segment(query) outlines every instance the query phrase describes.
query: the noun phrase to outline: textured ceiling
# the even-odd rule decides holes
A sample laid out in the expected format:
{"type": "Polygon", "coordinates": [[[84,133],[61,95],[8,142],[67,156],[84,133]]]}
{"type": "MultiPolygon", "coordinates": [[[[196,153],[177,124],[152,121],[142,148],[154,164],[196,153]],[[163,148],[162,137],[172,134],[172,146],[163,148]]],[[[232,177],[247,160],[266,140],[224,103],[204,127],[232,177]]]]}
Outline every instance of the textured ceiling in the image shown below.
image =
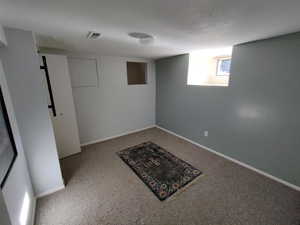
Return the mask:
{"type": "Polygon", "coordinates": [[[137,57],[156,58],[189,52],[191,50],[226,46],[292,32],[300,31],[300,0],[287,0],[283,1],[275,0],[152,0],[50,0],[0,0],[0,23],[5,26],[31,30],[38,34],[38,42],[40,46],[58,48],[73,51],[81,51],[106,55],[133,56],[137,57]],[[141,45],[135,40],[128,37],[127,33],[136,31],[149,33],[155,37],[154,43],[150,45],[141,45]],[[90,29],[100,32],[104,35],[98,40],[89,40],[84,37],[90,29]]]}

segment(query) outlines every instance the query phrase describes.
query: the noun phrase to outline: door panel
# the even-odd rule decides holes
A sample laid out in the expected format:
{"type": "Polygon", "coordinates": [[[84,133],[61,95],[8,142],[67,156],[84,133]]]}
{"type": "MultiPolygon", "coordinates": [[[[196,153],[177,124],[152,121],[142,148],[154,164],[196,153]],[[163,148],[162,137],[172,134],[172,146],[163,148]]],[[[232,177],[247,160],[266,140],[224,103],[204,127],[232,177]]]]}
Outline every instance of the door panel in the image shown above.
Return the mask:
{"type": "Polygon", "coordinates": [[[62,158],[75,154],[81,151],[80,146],[76,116],[75,111],[74,102],[72,93],[71,82],[68,69],[67,58],[66,56],[58,55],[45,55],[48,69],[54,103],[56,112],[56,117],[53,113],[52,109],[50,108],[50,113],[53,125],[58,151],[59,157],[62,158]]]}

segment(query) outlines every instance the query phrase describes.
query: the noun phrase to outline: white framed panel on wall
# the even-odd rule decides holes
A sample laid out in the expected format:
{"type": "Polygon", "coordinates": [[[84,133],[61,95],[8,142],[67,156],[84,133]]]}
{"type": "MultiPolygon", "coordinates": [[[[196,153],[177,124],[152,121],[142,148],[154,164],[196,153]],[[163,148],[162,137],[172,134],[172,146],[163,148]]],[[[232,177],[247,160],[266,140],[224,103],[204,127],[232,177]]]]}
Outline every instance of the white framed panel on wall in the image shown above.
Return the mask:
{"type": "Polygon", "coordinates": [[[74,57],[68,57],[68,61],[71,80],[72,88],[91,87],[98,87],[99,85],[99,72],[98,68],[97,59],[95,58],[74,57]]]}

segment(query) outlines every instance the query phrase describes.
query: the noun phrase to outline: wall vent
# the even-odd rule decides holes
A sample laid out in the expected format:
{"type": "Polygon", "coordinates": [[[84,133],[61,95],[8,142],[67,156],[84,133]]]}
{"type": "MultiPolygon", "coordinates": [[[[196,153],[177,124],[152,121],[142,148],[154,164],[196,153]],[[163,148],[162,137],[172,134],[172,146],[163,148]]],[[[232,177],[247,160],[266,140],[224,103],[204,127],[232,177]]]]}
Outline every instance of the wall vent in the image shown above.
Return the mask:
{"type": "Polygon", "coordinates": [[[101,37],[101,33],[96,32],[92,31],[90,31],[89,33],[88,31],[87,38],[90,39],[95,40],[100,38],[101,37]]]}

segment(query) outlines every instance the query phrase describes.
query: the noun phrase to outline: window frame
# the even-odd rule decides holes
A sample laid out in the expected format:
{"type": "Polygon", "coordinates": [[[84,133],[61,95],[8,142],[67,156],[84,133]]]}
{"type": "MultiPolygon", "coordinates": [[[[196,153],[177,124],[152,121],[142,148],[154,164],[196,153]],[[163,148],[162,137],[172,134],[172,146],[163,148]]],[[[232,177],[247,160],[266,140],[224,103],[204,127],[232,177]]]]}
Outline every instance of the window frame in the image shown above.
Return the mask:
{"type": "MultiPolygon", "coordinates": [[[[232,57],[230,56],[224,56],[220,57],[216,57],[216,72],[215,76],[220,77],[229,77],[230,75],[230,71],[228,74],[222,73],[220,75],[219,71],[220,61],[227,60],[229,59],[231,62],[232,57]]],[[[231,69],[231,64],[230,67],[231,69]]]]}

